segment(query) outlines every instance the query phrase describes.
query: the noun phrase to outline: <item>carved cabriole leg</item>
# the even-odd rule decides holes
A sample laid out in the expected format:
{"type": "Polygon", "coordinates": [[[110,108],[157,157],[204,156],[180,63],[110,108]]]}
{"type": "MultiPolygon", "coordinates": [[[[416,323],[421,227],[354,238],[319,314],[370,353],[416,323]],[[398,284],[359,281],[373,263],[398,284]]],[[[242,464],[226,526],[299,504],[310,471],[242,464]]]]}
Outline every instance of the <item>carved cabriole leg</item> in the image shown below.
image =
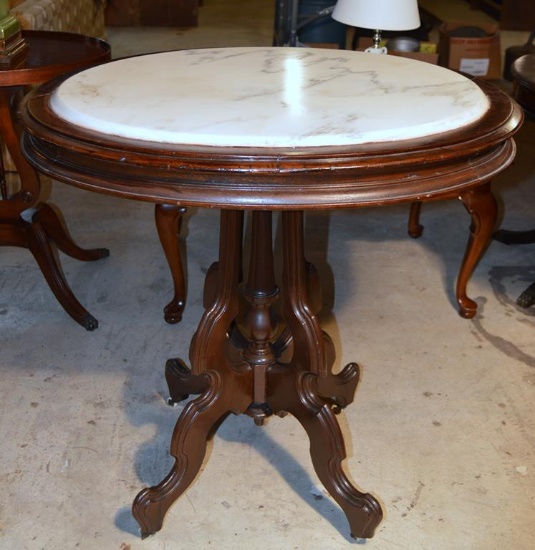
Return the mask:
{"type": "Polygon", "coordinates": [[[233,211],[222,211],[221,219],[220,253],[216,296],[204,313],[190,348],[191,372],[182,364],[173,377],[172,369],[168,368],[166,372],[171,377],[170,390],[172,397],[179,397],[198,389],[203,392],[200,396],[187,404],[176,424],[171,443],[171,455],[175,457],[175,462],[170,472],[162,482],[156,486],[145,489],[137,495],[132,508],[133,515],[140,525],[143,538],[161,529],[165,514],[174,501],[188,488],[200,469],[205,455],[207,442],[223,419],[231,412],[235,414],[243,414],[251,403],[252,378],[249,370],[238,371],[231,369],[226,358],[227,333],[238,313],[239,306],[238,287],[240,272],[242,230],[242,213],[233,211]]]}
{"type": "Polygon", "coordinates": [[[170,205],[157,204],[155,207],[155,218],[158,235],[168,263],[173,281],[174,291],[174,296],[170,303],[165,306],[164,311],[164,318],[166,322],[173,324],[181,321],[185,305],[186,298],[185,277],[179,247],[179,234],[184,213],[186,212],[186,208],[170,205]]]}
{"type": "Polygon", "coordinates": [[[486,248],[491,238],[496,222],[498,209],[496,200],[491,190],[490,181],[480,186],[460,194],[460,198],[471,217],[470,235],[457,281],[456,292],[460,315],[465,318],[473,318],[477,311],[477,304],[466,295],[467,284],[486,248]]]}
{"type": "Polygon", "coordinates": [[[273,412],[278,414],[286,412],[292,413],[303,426],[309,436],[311,456],[316,473],[325,487],[344,511],[350,524],[352,537],[370,538],[383,517],[379,503],[371,495],[359,492],[350,482],[342,468],[342,463],[346,457],[344,441],[330,401],[342,403],[351,401],[358,381],[358,367],[354,364],[348,365],[341,375],[333,376],[328,363],[325,342],[325,336],[307,300],[307,281],[303,242],[303,212],[283,212],[284,255],[283,266],[283,314],[293,338],[293,356],[287,370],[271,372],[268,401],[273,412]]]}

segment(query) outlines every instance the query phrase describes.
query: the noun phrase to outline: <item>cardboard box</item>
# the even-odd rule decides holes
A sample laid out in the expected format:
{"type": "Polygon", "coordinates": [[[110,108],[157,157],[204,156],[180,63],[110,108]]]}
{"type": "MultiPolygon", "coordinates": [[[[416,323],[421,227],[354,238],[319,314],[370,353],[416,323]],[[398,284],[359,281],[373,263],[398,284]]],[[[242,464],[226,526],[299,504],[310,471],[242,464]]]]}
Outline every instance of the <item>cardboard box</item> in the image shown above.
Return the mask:
{"type": "MultiPolygon", "coordinates": [[[[439,55],[437,52],[437,45],[432,43],[421,43],[420,51],[416,52],[405,52],[388,50],[388,54],[417,60],[427,62],[433,64],[438,64],[439,59],[439,55]]],[[[358,41],[357,48],[358,51],[363,51],[367,48],[373,45],[373,39],[369,37],[360,37],[358,41]]],[[[382,46],[386,45],[387,40],[383,40],[381,43],[382,46]]]]}
{"type": "Polygon", "coordinates": [[[442,24],[439,30],[439,39],[440,65],[458,71],[482,78],[489,79],[501,79],[501,52],[499,28],[497,24],[487,23],[476,24],[487,32],[488,36],[479,38],[464,38],[451,36],[451,32],[459,27],[474,26],[473,24],[462,22],[447,22],[442,24]]]}

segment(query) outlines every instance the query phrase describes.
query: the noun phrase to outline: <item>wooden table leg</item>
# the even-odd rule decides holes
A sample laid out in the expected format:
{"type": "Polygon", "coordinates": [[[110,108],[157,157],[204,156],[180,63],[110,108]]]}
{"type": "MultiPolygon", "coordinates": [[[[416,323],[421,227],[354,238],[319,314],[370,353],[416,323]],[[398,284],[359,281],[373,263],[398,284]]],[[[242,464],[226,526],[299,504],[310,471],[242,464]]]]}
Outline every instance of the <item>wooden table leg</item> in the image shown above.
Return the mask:
{"type": "Polygon", "coordinates": [[[165,321],[171,324],[177,323],[181,321],[186,301],[186,293],[185,276],[180,253],[179,242],[179,235],[183,217],[186,211],[186,208],[171,205],[165,205],[157,204],[155,207],[155,219],[159,238],[169,266],[173,282],[174,292],[173,299],[164,308],[164,317],[165,321]]]}
{"type": "Polygon", "coordinates": [[[37,262],[49,286],[57,299],[64,309],[73,319],[87,330],[92,331],[98,327],[98,321],[82,306],[73,293],[64,275],[56,251],[56,247],[67,255],[81,261],[95,261],[109,256],[109,250],[104,248],[90,249],[84,249],[80,247],[71,239],[56,213],[50,206],[45,204],[40,207],[34,215],[31,223],[25,226],[27,246],[37,262]]]}
{"type": "Polygon", "coordinates": [[[477,311],[477,304],[467,296],[467,285],[476,267],[491,239],[497,218],[497,202],[492,192],[490,181],[460,194],[460,198],[471,217],[470,234],[465,253],[459,273],[456,286],[456,293],[460,315],[465,318],[473,318],[477,311]]]}
{"type": "Polygon", "coordinates": [[[220,258],[210,271],[205,294],[206,310],[193,339],[190,351],[191,370],[180,360],[168,360],[165,373],[173,403],[194,394],[201,395],[188,403],[179,418],[172,437],[171,454],[176,458],[172,470],[161,483],[139,493],[133,504],[133,514],[140,525],[142,536],[153,534],[161,528],[165,514],[174,501],[186,490],[201,468],[207,441],[228,414],[248,414],[260,426],[268,416],[293,414],[305,428],[311,443],[310,452],[315,469],[323,484],[347,515],[353,537],[371,537],[382,518],[381,507],[375,498],[354,488],[342,469],[345,453],[343,437],[335,415],[353,400],[359,376],[358,366],[351,362],[338,375],[333,375],[334,348],[330,339],[321,329],[316,316],[317,302],[317,273],[304,259],[303,212],[283,212],[283,279],[281,312],[276,306],[281,294],[275,281],[273,263],[271,212],[253,212],[250,265],[245,283],[241,285],[242,221],[240,212],[225,212],[221,214],[220,258]]]}
{"type": "Polygon", "coordinates": [[[307,269],[304,253],[303,218],[302,212],[283,212],[283,316],[293,337],[293,354],[290,363],[282,370],[273,370],[268,401],[274,413],[289,412],[302,424],[310,439],[310,452],[315,470],[324,486],[346,514],[353,537],[364,538],[371,537],[382,518],[382,511],[378,502],[372,495],[359,492],[351,483],[342,469],[342,463],[346,457],[344,441],[335,414],[352,402],[359,377],[359,369],[355,363],[350,363],[337,375],[332,374],[332,363],[327,350],[329,340],[321,329],[307,293],[307,269]]]}
{"type": "Polygon", "coordinates": [[[420,224],[420,215],[421,211],[422,203],[421,201],[416,201],[411,203],[410,208],[409,218],[408,225],[408,232],[411,237],[415,238],[419,238],[423,232],[424,226],[420,224]]]}
{"type": "MultiPolygon", "coordinates": [[[[456,296],[459,307],[459,314],[464,318],[473,318],[477,312],[477,304],[467,296],[467,285],[476,267],[491,239],[497,218],[497,204],[489,182],[471,190],[461,193],[459,198],[471,216],[470,234],[465,253],[459,273],[456,285],[456,296]]],[[[408,225],[408,234],[415,239],[421,236],[424,228],[420,223],[422,201],[416,201],[411,204],[408,225]]],[[[507,242],[508,234],[501,238],[500,232],[495,232],[494,239],[498,235],[501,242],[507,242]]]]}
{"type": "Polygon", "coordinates": [[[172,400],[177,400],[191,393],[202,391],[201,395],[188,403],[178,420],[172,437],[171,453],[175,460],[172,470],[159,485],[142,490],[137,496],[132,507],[133,515],[140,525],[143,538],[156,532],[161,528],[165,514],[174,501],[188,488],[200,469],[205,455],[207,442],[212,436],[222,420],[232,412],[236,414],[244,413],[251,402],[250,386],[251,382],[250,369],[234,370],[226,363],[225,350],[228,343],[227,333],[238,314],[239,308],[238,286],[240,274],[242,227],[242,213],[234,211],[222,211],[221,218],[220,253],[218,265],[217,292],[214,300],[205,311],[191,345],[190,355],[192,367],[191,371],[180,361],[168,362],[166,373],[172,400]]]}

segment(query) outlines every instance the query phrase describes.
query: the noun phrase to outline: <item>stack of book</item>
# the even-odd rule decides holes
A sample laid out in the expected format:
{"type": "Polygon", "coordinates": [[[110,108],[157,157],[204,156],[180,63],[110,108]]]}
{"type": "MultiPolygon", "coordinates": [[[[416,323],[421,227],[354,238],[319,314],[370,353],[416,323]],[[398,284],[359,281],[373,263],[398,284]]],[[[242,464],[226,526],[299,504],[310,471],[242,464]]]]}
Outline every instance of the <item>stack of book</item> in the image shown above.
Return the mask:
{"type": "Polygon", "coordinates": [[[27,46],[22,36],[18,19],[8,13],[3,15],[0,14],[0,63],[5,64],[11,64],[22,59],[27,50],[27,46]]]}

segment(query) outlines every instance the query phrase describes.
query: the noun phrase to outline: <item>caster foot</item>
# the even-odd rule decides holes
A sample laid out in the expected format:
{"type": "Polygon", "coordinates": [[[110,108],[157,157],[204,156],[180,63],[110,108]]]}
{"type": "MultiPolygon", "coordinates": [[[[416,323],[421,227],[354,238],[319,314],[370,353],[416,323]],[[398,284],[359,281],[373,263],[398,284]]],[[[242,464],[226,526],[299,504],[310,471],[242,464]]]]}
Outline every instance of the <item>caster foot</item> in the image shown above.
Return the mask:
{"type": "Polygon", "coordinates": [[[156,533],[154,532],[144,532],[140,530],[140,534],[141,540],[144,540],[154,535],[156,533]]]}
{"type": "Polygon", "coordinates": [[[177,405],[181,402],[189,398],[189,394],[187,394],[177,398],[168,397],[166,401],[169,406],[173,407],[177,405]]]}

